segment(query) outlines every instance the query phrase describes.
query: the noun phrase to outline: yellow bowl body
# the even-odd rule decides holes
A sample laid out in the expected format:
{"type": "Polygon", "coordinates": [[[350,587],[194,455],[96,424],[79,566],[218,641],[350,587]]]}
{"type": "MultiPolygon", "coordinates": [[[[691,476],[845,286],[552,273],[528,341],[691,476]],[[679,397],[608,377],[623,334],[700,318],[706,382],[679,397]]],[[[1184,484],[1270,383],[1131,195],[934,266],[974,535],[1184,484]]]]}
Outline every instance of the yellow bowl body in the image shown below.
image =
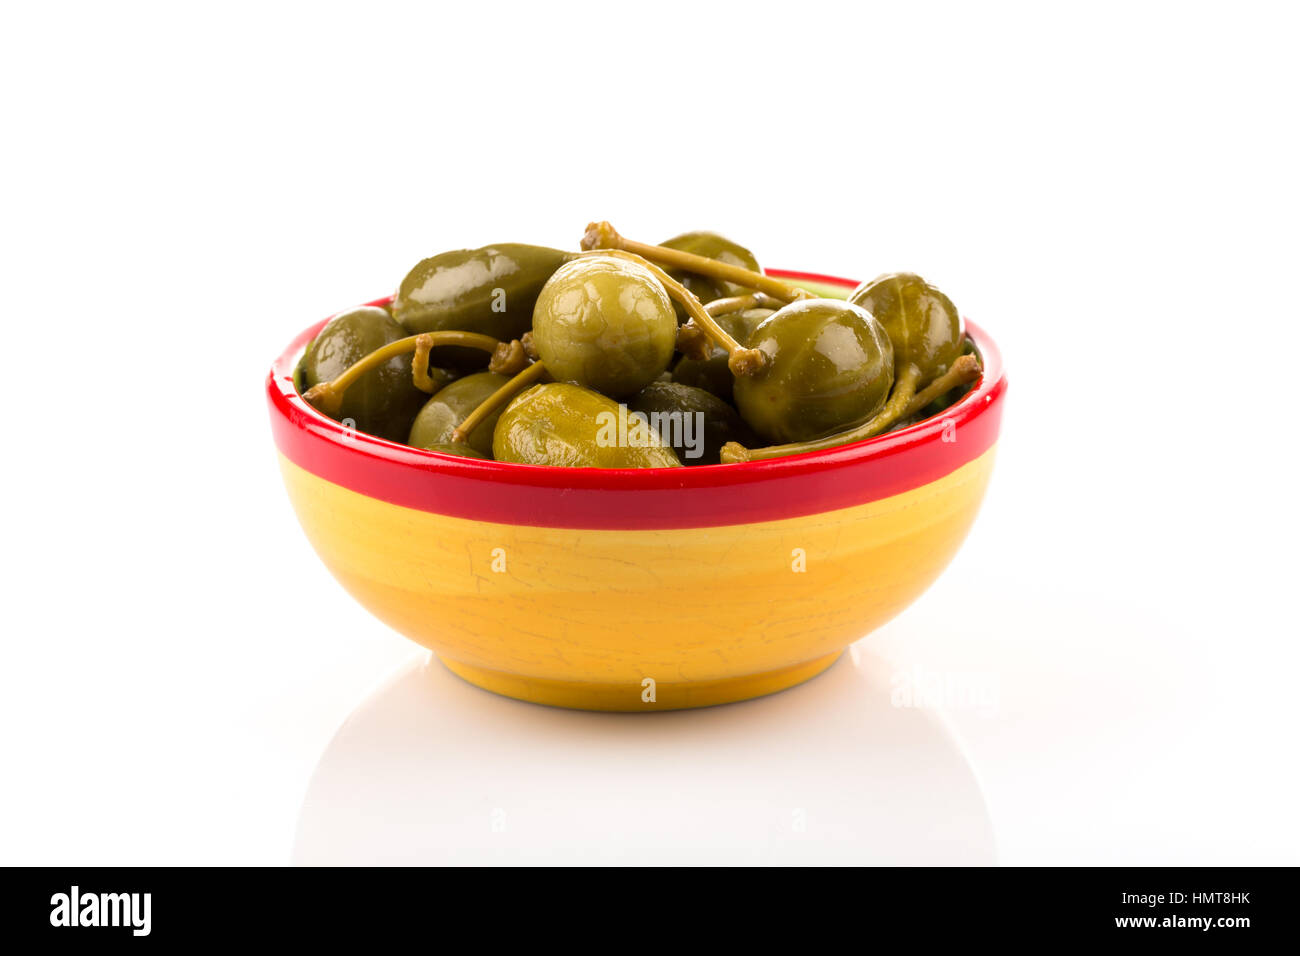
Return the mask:
{"type": "Polygon", "coordinates": [[[689,529],[573,529],[489,523],[393,505],[331,483],[280,457],[284,480],[299,520],[325,565],[353,596],[386,624],[435,652],[451,670],[474,684],[518,699],[584,709],[632,711],[694,707],[740,700],[784,689],[822,672],[846,646],[898,614],[940,574],[970,528],[991,475],[993,448],[974,460],[920,488],[846,509],[782,520],[689,529]]]}

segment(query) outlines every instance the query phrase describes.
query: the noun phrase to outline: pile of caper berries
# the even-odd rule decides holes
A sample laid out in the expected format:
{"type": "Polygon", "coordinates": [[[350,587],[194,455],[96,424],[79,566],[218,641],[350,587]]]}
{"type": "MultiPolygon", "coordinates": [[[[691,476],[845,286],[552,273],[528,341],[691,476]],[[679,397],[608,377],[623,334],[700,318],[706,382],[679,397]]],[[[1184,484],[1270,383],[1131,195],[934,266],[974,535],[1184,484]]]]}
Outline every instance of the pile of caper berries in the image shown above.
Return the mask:
{"type": "Polygon", "coordinates": [[[532,465],[611,468],[654,468],[752,461],[821,450],[864,439],[923,420],[954,403],[981,374],[980,359],[950,298],[914,273],[890,273],[858,286],[846,300],[823,298],[792,283],[765,275],[750,250],[713,232],[689,232],[658,245],[629,241],[604,222],[590,224],[577,253],[514,243],[447,252],[420,261],[402,281],[390,306],[357,308],[332,318],[306,348],[294,378],[305,399],[321,412],[362,432],[442,454],[532,465]]]}

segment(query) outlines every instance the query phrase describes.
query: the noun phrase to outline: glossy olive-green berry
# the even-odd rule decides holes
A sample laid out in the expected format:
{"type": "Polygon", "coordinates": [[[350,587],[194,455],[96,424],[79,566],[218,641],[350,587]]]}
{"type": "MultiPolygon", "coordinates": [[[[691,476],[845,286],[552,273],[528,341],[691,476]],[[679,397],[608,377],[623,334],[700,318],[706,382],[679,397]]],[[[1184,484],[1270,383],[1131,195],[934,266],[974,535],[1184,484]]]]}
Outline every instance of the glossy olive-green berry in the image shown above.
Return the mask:
{"type": "MultiPolygon", "coordinates": [[[[672,369],[672,380],[681,384],[705,390],[728,402],[733,401],[734,377],[728,364],[729,356],[723,349],[714,346],[706,358],[682,357],[672,369]]],[[[717,317],[716,321],[739,343],[745,343],[755,327],[775,311],[770,309],[751,309],[717,317]]]]}
{"type": "MultiPolygon", "coordinates": [[[[660,244],[664,247],[679,250],[755,271],[761,271],[757,259],[750,250],[716,233],[705,231],[692,231],[672,238],[660,244]]],[[[704,303],[723,297],[738,295],[745,291],[743,286],[679,270],[670,270],[670,274],[684,285],[704,303]]]]}
{"type": "MultiPolygon", "coordinates": [[[[428,395],[414,386],[411,355],[394,357],[364,374],[347,389],[337,418],[362,432],[398,442],[405,440],[413,419],[428,395]]],[[[301,391],[335,379],[351,366],[375,350],[407,336],[407,331],[382,308],[364,307],[334,316],[308,346],[295,376],[301,391]]]]}
{"type": "MultiPolygon", "coordinates": [[[[420,261],[402,281],[392,305],[394,317],[412,333],[446,330],[469,331],[488,335],[504,341],[519,338],[529,329],[537,295],[556,269],[572,256],[564,251],[516,243],[502,243],[475,249],[449,251],[420,261]]],[[[471,349],[449,348],[435,351],[436,361],[483,366],[486,355],[471,349]]]]}
{"type": "MultiPolygon", "coordinates": [[[[409,430],[407,445],[429,449],[436,445],[451,443],[453,430],[476,408],[508,381],[508,377],[488,372],[483,372],[465,376],[444,387],[427,400],[409,430]]],[[[492,430],[500,413],[497,412],[478,425],[467,439],[467,444],[483,456],[490,456],[492,445],[492,430]]]]}
{"type": "Polygon", "coordinates": [[[744,445],[753,444],[755,436],[732,406],[707,391],[673,382],[655,382],[647,386],[628,403],[629,410],[645,415],[650,426],[664,441],[672,446],[682,464],[687,466],[719,463],[721,446],[733,440],[744,445]]]}
{"type": "Polygon", "coordinates": [[[960,355],[963,347],[960,316],[952,301],[942,292],[918,275],[910,273],[891,273],[862,284],[848,297],[850,302],[867,310],[885,329],[893,345],[895,365],[899,369],[914,363],[922,373],[916,387],[922,387],[945,372],[960,355]]]}
{"type": "Polygon", "coordinates": [[[468,458],[490,460],[490,456],[479,451],[467,444],[454,442],[445,442],[422,446],[427,450],[444,454],[468,458]]]}
{"type": "Polygon", "coordinates": [[[516,397],[502,413],[494,431],[493,454],[497,461],[561,467],[628,468],[680,467],[680,463],[672,449],[636,415],[629,415],[627,408],[600,394],[573,384],[553,383],[534,386],[516,397]]]}
{"type": "Polygon", "coordinates": [[[533,315],[532,340],[550,375],[557,380],[580,385],[614,398],[630,397],[665,371],[675,349],[677,323],[670,299],[662,286],[643,265],[607,255],[579,258],[559,268],[540,292],[533,315]]]}
{"type": "Polygon", "coordinates": [[[812,299],[790,303],[762,322],[748,338],[746,345],[766,352],[770,363],[755,375],[736,378],[734,400],[745,422],[768,441],[778,443],[806,441],[858,424],[880,410],[888,396],[894,376],[893,348],[882,326],[865,310],[840,300],[812,299]]]}

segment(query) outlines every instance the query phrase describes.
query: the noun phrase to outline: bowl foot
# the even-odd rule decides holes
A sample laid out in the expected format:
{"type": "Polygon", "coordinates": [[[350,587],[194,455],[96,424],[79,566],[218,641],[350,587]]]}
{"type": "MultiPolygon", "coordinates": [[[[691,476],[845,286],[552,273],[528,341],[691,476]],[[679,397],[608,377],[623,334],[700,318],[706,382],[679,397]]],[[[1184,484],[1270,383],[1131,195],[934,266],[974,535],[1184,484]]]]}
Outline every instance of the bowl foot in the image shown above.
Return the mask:
{"type": "Polygon", "coordinates": [[[716,680],[669,682],[655,682],[652,688],[641,681],[609,683],[541,679],[469,665],[446,658],[439,658],[450,671],[473,685],[501,695],[533,703],[583,710],[632,712],[672,710],[703,707],[747,700],[790,688],[822,673],[840,657],[842,650],[814,660],[766,672],[716,680]]]}

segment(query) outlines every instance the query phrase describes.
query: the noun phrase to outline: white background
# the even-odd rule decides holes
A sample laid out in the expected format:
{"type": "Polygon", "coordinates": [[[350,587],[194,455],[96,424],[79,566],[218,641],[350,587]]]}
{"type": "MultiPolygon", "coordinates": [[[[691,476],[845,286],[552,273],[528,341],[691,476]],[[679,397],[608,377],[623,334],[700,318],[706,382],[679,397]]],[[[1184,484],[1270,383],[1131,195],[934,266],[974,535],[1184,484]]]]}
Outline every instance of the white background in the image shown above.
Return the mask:
{"type": "MultiPolygon", "coordinates": [[[[839,834],[870,860],[993,859],[1008,863],[1298,863],[1296,543],[1297,184],[1295,10],[1282,4],[817,4],[215,5],[10,5],[0,24],[0,245],[6,351],[0,769],[0,863],[234,863],[417,858],[440,838],[380,830],[332,848],[329,826],[300,814],[309,791],[365,775],[358,754],[388,753],[387,775],[359,794],[353,822],[379,817],[409,783],[467,861],[510,857],[456,813],[457,773],[474,766],[528,809],[528,780],[562,805],[536,827],[567,827],[604,771],[578,756],[513,777],[509,713],[559,742],[594,727],[475,693],[419,665],[419,650],[372,619],[334,584],[302,537],[279,481],[263,400],[268,363],[309,322],[391,290],[411,263],[438,250],[505,240],[572,246],[593,217],[650,241],[690,228],[715,228],[751,246],[765,264],[863,277],[898,268],[923,272],[1000,341],[1012,380],[995,478],[976,528],[942,580],[902,617],[855,646],[854,660],[796,693],[819,758],[794,806],[815,806],[848,777],[881,797],[843,811],[892,844],[839,834]],[[917,672],[965,676],[986,691],[979,707],[952,700],[907,732],[888,698],[892,678],[917,672]],[[975,779],[996,849],[985,854],[978,821],[945,836],[948,810],[890,829],[907,796],[945,783],[975,779]],[[497,720],[493,746],[475,751],[475,708],[497,720]],[[326,747],[349,714],[360,738],[326,747]],[[439,732],[465,720],[459,743],[439,732]]],[[[707,817],[745,845],[744,815],[712,817],[727,783],[686,778],[696,822],[666,831],[686,847],[707,817]]],[[[758,752],[783,703],[725,708],[729,746],[758,752]]],[[[608,859],[641,838],[613,795],[599,840],[608,859]]]]}

